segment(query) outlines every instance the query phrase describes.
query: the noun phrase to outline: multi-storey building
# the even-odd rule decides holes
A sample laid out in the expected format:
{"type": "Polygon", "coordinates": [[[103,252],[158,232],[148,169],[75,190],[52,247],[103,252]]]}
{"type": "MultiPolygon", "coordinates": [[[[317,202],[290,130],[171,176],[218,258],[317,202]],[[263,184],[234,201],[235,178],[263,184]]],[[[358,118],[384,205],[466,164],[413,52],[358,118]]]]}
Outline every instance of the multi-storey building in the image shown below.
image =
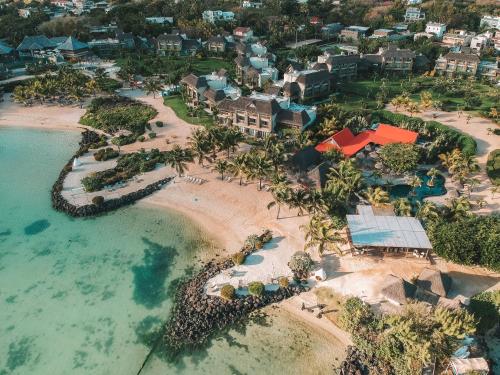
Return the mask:
{"type": "Polygon", "coordinates": [[[425,20],[425,13],[419,8],[414,7],[410,7],[406,9],[406,11],[404,17],[405,22],[415,22],[425,20]]]}
{"type": "Polygon", "coordinates": [[[443,35],[442,42],[444,44],[451,47],[456,46],[466,47],[469,46],[473,36],[476,34],[470,33],[465,30],[454,30],[456,31],[446,33],[443,35]]]}
{"type": "Polygon", "coordinates": [[[345,28],[340,32],[340,34],[342,39],[347,40],[351,39],[354,40],[358,40],[366,37],[369,27],[357,26],[350,26],[345,28]]]}
{"type": "Polygon", "coordinates": [[[445,55],[439,57],[436,61],[435,69],[436,73],[441,75],[454,76],[458,75],[471,76],[476,76],[478,69],[480,61],[479,57],[475,54],[459,53],[454,53],[450,52],[445,55]]]}
{"type": "Polygon", "coordinates": [[[425,30],[426,33],[435,35],[438,39],[442,39],[443,36],[446,30],[446,24],[434,22],[427,22],[425,30]]]}

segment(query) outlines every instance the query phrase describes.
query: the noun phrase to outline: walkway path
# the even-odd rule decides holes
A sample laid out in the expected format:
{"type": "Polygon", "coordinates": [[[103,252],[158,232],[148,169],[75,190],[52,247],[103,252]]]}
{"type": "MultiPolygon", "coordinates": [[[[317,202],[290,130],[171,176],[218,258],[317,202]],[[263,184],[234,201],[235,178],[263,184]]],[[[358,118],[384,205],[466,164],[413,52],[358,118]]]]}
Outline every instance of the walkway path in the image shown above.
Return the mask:
{"type": "MultiPolygon", "coordinates": [[[[496,149],[500,149],[500,136],[489,134],[488,129],[494,129],[498,127],[493,121],[479,117],[472,117],[467,124],[467,113],[461,115],[457,112],[431,111],[419,112],[415,117],[419,117],[427,121],[438,121],[445,125],[471,136],[477,142],[477,150],[476,154],[478,163],[481,169],[479,173],[473,177],[478,179],[480,183],[470,196],[472,202],[484,199],[488,205],[480,209],[476,209],[475,213],[488,214],[500,211],[500,194],[494,196],[492,192],[493,185],[486,173],[486,164],[489,153],[496,149]],[[438,116],[435,119],[434,114],[438,116]]],[[[390,104],[385,109],[396,112],[395,108],[390,104]]],[[[399,110],[399,113],[410,114],[399,110]]]]}

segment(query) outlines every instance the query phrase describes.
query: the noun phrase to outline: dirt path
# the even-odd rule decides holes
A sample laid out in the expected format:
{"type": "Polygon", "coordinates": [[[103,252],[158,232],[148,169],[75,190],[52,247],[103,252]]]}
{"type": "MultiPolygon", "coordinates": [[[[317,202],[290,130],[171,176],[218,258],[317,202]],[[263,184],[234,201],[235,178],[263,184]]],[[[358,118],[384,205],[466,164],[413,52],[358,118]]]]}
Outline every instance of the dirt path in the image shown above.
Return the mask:
{"type": "MultiPolygon", "coordinates": [[[[426,121],[438,121],[445,125],[471,136],[477,142],[477,150],[476,154],[478,163],[481,169],[474,177],[480,181],[479,185],[471,194],[471,201],[485,200],[487,205],[481,209],[476,208],[473,212],[483,214],[489,214],[493,212],[497,212],[500,208],[500,194],[493,195],[492,190],[493,185],[486,173],[486,164],[489,153],[496,149],[500,149],[500,137],[492,133],[490,135],[488,129],[494,129],[498,127],[493,121],[479,117],[472,117],[467,121],[468,114],[456,112],[432,111],[425,111],[414,115],[426,121]],[[432,116],[436,114],[436,119],[432,116]]],[[[392,105],[387,105],[386,109],[393,112],[397,112],[392,105]]],[[[410,114],[403,111],[398,112],[408,115],[410,114]]]]}

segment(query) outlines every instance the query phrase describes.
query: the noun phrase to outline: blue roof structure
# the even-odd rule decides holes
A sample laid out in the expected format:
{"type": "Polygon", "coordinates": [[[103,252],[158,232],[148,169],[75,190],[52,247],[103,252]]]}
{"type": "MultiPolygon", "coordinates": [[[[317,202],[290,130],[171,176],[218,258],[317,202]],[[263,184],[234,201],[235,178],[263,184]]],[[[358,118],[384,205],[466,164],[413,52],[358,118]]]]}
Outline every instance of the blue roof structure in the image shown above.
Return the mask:
{"type": "Polygon", "coordinates": [[[89,48],[87,44],[79,41],[75,38],[71,36],[70,36],[61,44],[57,47],[58,50],[65,51],[77,51],[89,48]]]}

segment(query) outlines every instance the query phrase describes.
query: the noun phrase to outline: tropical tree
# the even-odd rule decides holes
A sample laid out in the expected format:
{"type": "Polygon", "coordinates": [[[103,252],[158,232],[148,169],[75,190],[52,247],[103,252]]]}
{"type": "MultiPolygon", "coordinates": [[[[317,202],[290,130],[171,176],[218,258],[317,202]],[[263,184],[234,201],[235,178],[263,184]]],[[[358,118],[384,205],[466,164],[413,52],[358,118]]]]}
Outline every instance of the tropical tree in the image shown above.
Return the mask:
{"type": "Polygon", "coordinates": [[[434,221],[438,219],[440,215],[439,210],[436,204],[432,202],[428,201],[424,201],[424,202],[417,201],[417,206],[416,217],[424,222],[434,221]]]}
{"type": "Polygon", "coordinates": [[[356,168],[353,160],[349,159],[350,160],[341,160],[336,167],[331,169],[327,175],[327,180],[325,188],[326,191],[335,195],[342,199],[347,206],[350,200],[353,196],[361,191],[363,184],[362,172],[356,168]]]}
{"type": "Polygon", "coordinates": [[[258,153],[250,153],[249,156],[249,161],[248,166],[246,171],[246,175],[249,180],[258,179],[259,181],[259,190],[262,190],[262,180],[269,176],[272,170],[272,166],[268,159],[262,154],[258,153]]]}
{"type": "Polygon", "coordinates": [[[320,254],[323,254],[325,250],[329,250],[331,249],[340,252],[340,249],[337,243],[344,243],[345,241],[333,224],[330,218],[325,215],[314,215],[307,225],[300,226],[305,233],[305,238],[306,242],[304,248],[306,250],[312,248],[317,248],[320,254]]]}
{"type": "Polygon", "coordinates": [[[238,144],[244,140],[244,137],[237,127],[230,127],[224,129],[220,132],[220,136],[218,140],[219,147],[227,152],[227,157],[229,158],[231,150],[234,152],[238,144]]]}
{"type": "Polygon", "coordinates": [[[213,169],[221,174],[221,180],[224,180],[224,174],[229,168],[229,164],[227,161],[227,160],[220,159],[215,162],[215,165],[213,169]]]}
{"type": "Polygon", "coordinates": [[[169,165],[174,168],[180,177],[181,177],[188,168],[187,163],[193,161],[193,157],[192,153],[190,149],[183,149],[178,145],[174,145],[172,150],[166,152],[165,163],[169,165]]]}
{"type": "Polygon", "coordinates": [[[98,87],[97,81],[94,79],[90,79],[92,80],[87,81],[85,85],[85,87],[88,93],[93,95],[94,96],[96,95],[96,91],[98,87]]]}
{"type": "Polygon", "coordinates": [[[472,208],[471,202],[466,197],[462,196],[463,197],[448,199],[448,207],[450,214],[455,220],[464,218],[470,216],[470,212],[472,208]]]}
{"type": "Polygon", "coordinates": [[[415,196],[416,194],[416,189],[422,186],[422,180],[416,175],[414,175],[409,181],[408,185],[411,187],[411,194],[415,196]]]}
{"type": "Polygon", "coordinates": [[[411,216],[412,206],[411,207],[411,202],[406,198],[398,198],[392,202],[396,215],[401,216],[411,216]]]}
{"type": "Polygon", "coordinates": [[[198,128],[192,132],[191,136],[188,137],[188,144],[191,148],[194,155],[197,159],[199,164],[203,166],[203,161],[205,160],[209,161],[213,160],[209,157],[209,153],[212,148],[211,142],[208,136],[207,131],[203,128],[198,128]]]}
{"type": "Polygon", "coordinates": [[[273,201],[268,204],[266,208],[270,209],[275,206],[277,206],[277,214],[276,219],[279,219],[280,212],[282,204],[286,203],[289,201],[291,193],[291,189],[287,180],[285,176],[276,176],[273,180],[273,182],[270,189],[273,197],[273,201]]]}
{"type": "Polygon", "coordinates": [[[370,204],[376,207],[378,207],[386,205],[389,201],[389,193],[380,187],[368,187],[368,189],[364,192],[364,196],[370,204]]]}
{"type": "Polygon", "coordinates": [[[439,171],[435,168],[431,168],[427,173],[427,177],[428,175],[430,178],[427,183],[427,185],[431,187],[434,186],[434,181],[436,177],[437,176],[439,175],[439,171]]]}
{"type": "Polygon", "coordinates": [[[144,84],[144,88],[147,94],[148,95],[152,93],[155,100],[156,96],[156,93],[162,90],[162,85],[160,81],[156,79],[153,78],[145,80],[144,84]]]}
{"type": "Polygon", "coordinates": [[[310,207],[309,204],[309,193],[307,190],[303,189],[299,189],[295,190],[292,190],[288,202],[291,208],[295,208],[298,209],[298,216],[302,216],[306,210],[310,207]]]}
{"type": "Polygon", "coordinates": [[[229,171],[232,173],[234,177],[239,178],[239,184],[241,187],[243,178],[245,176],[249,164],[248,159],[248,154],[244,153],[242,154],[236,155],[229,163],[229,171]]]}

